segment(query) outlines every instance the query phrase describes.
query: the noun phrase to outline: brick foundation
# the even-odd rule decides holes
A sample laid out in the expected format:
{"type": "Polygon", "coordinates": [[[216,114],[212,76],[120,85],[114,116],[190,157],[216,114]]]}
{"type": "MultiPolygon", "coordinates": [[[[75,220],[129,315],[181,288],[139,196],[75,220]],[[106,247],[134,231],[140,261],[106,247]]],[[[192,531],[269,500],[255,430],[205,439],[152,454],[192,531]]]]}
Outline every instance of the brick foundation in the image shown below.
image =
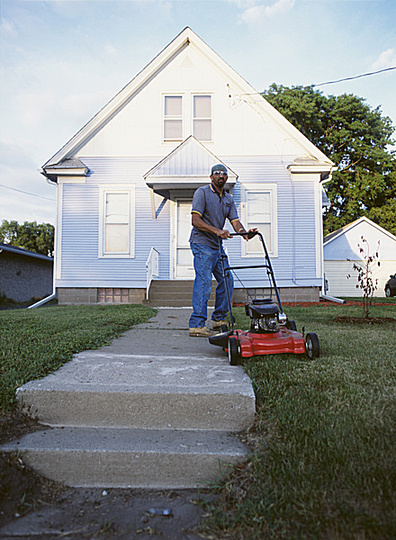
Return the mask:
{"type": "Polygon", "coordinates": [[[145,298],[145,289],[110,288],[57,288],[58,298],[58,305],[78,305],[107,304],[142,304],[145,298]]]}
{"type": "MultiPolygon", "coordinates": [[[[78,305],[107,304],[111,305],[118,304],[141,304],[145,302],[146,289],[118,288],[57,288],[59,305],[78,305]]],[[[280,288],[280,296],[282,302],[318,302],[320,290],[318,287],[308,287],[306,288],[280,288]]],[[[247,303],[250,299],[249,294],[254,298],[270,297],[270,288],[259,288],[257,289],[248,289],[248,292],[244,289],[235,289],[233,295],[233,303],[247,303]]],[[[191,306],[191,293],[190,289],[183,297],[181,289],[177,294],[172,288],[168,292],[169,298],[175,300],[175,295],[182,302],[177,305],[191,306]]],[[[157,299],[151,298],[150,294],[150,299],[154,305],[173,305],[166,298],[162,299],[162,303],[157,299]]],[[[166,293],[167,285],[170,287],[173,282],[163,282],[160,288],[163,293],[166,293]]],[[[274,290],[272,295],[274,298],[274,290]]]]}

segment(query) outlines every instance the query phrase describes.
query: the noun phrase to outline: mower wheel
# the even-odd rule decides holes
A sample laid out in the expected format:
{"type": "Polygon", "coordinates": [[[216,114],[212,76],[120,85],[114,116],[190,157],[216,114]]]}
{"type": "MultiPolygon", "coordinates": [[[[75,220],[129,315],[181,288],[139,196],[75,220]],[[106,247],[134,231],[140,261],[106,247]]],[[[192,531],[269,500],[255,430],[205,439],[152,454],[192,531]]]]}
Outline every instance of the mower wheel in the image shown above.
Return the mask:
{"type": "Polygon", "coordinates": [[[306,336],[305,341],[305,345],[306,353],[309,359],[311,360],[319,357],[320,353],[319,341],[318,336],[314,333],[308,333],[306,336]]]}
{"type": "Polygon", "coordinates": [[[230,365],[234,366],[238,365],[240,356],[239,357],[237,337],[231,336],[228,340],[228,357],[230,365]]]}
{"type": "Polygon", "coordinates": [[[288,320],[286,324],[286,328],[287,328],[292,331],[297,331],[297,327],[295,321],[293,320],[288,320]]]}

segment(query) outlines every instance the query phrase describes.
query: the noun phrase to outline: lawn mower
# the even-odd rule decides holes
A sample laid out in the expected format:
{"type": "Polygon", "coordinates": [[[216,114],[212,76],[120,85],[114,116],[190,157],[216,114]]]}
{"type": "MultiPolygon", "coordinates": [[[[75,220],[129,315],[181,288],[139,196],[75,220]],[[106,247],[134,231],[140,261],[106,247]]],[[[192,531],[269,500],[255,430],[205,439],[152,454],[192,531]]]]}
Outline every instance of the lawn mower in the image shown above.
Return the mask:
{"type": "Polygon", "coordinates": [[[223,276],[225,280],[231,324],[230,331],[226,325],[222,326],[220,333],[209,338],[210,343],[221,347],[228,355],[229,363],[236,366],[244,359],[254,356],[285,353],[300,354],[306,354],[310,360],[320,355],[319,339],[315,333],[301,333],[297,331],[295,321],[288,319],[283,309],[273,270],[264,239],[261,233],[257,231],[246,233],[232,233],[231,236],[246,236],[250,239],[257,235],[261,242],[264,253],[264,264],[251,266],[225,266],[226,255],[221,254],[223,276]],[[251,320],[250,330],[246,331],[234,329],[235,319],[232,313],[231,297],[226,277],[231,270],[248,269],[253,268],[266,268],[271,292],[275,290],[276,302],[272,299],[272,293],[270,298],[253,299],[245,305],[245,313],[251,320]]]}

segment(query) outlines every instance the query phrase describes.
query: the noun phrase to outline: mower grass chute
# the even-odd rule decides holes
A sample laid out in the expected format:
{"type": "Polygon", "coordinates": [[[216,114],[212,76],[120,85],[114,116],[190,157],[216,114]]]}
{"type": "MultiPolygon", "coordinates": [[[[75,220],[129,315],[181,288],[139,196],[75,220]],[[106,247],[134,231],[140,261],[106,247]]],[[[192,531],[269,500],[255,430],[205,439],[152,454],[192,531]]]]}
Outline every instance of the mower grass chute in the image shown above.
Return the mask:
{"type": "MultiPolygon", "coordinates": [[[[277,302],[273,302],[272,298],[253,299],[245,305],[245,313],[251,320],[250,329],[246,331],[234,329],[235,319],[232,314],[231,300],[227,286],[227,280],[225,278],[231,322],[231,330],[222,327],[222,332],[209,338],[210,343],[221,347],[227,352],[230,365],[236,365],[246,358],[259,355],[289,353],[294,354],[306,354],[310,360],[319,357],[320,353],[319,341],[316,333],[309,333],[305,336],[297,330],[295,321],[289,320],[283,310],[274,274],[262,233],[249,233],[249,237],[259,235],[264,251],[264,264],[259,266],[225,267],[224,262],[226,257],[222,256],[224,278],[230,270],[246,268],[266,268],[271,287],[275,292],[277,302]]],[[[230,236],[243,236],[243,233],[235,233],[230,236]]]]}

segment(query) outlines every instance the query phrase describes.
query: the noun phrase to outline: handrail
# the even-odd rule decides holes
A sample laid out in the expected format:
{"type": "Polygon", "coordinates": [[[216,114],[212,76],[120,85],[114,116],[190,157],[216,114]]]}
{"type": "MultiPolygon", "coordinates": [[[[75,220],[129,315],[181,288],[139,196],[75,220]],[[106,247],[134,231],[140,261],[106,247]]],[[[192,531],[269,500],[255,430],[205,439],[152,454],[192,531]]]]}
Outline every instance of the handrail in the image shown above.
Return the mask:
{"type": "Polygon", "coordinates": [[[148,258],[146,262],[146,300],[149,300],[149,292],[151,284],[154,276],[159,278],[159,253],[156,249],[152,247],[149,254],[148,258]]]}

